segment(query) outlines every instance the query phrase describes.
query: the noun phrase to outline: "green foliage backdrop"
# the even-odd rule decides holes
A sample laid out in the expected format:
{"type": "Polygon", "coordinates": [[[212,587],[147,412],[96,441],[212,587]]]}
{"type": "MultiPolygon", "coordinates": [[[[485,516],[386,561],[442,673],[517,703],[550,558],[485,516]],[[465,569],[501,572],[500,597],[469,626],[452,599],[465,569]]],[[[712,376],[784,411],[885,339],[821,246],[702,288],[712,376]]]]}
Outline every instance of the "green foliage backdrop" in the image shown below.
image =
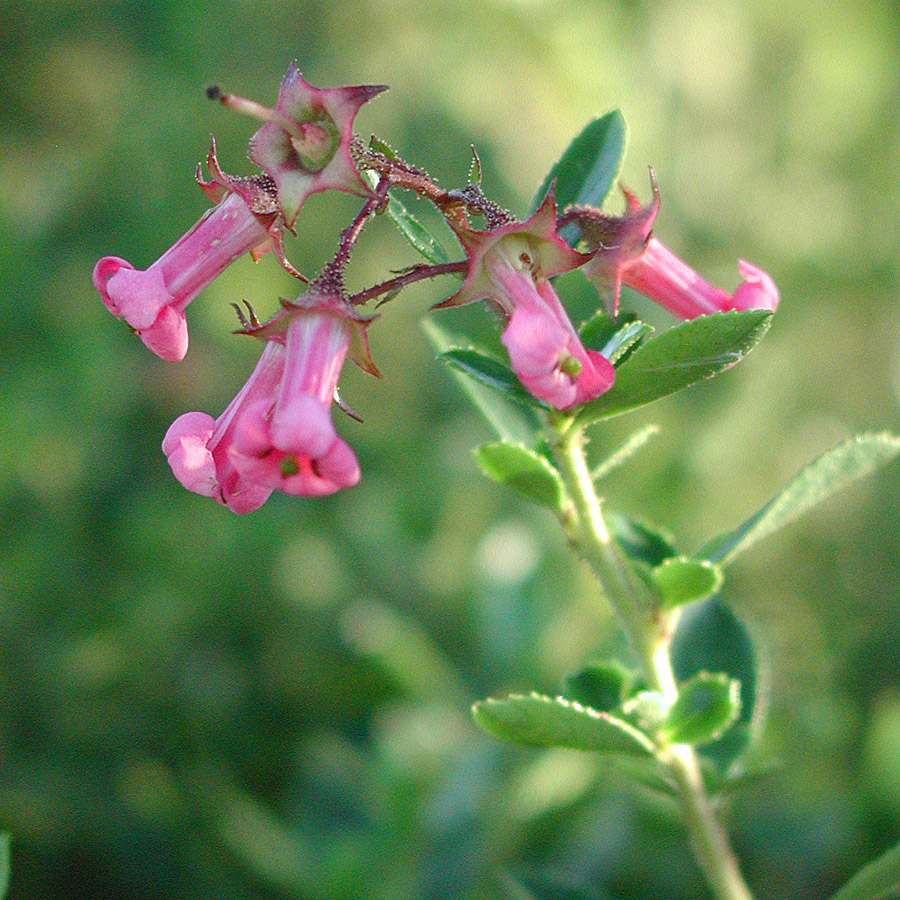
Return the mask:
{"type": "MultiPolygon", "coordinates": [[[[609,478],[611,502],[626,513],[648,510],[692,551],[706,535],[738,524],[809,459],[855,431],[898,427],[900,388],[900,202],[891,175],[900,163],[900,13],[895,3],[486,0],[222,3],[48,0],[0,7],[0,373],[0,826],[13,834],[12,898],[482,898],[503,896],[503,871],[593,887],[591,896],[695,898],[701,890],[673,808],[656,794],[627,791],[619,774],[574,751],[517,751],[486,738],[469,719],[470,701],[535,685],[554,695],[563,677],[617,638],[586,570],[573,566],[550,518],[480,476],[469,448],[490,438],[417,327],[435,295],[422,286],[386,309],[371,338],[383,380],[351,375],[341,392],[366,423],[340,422],[365,471],[359,487],[321,501],[275,497],[259,512],[240,518],[176,485],[158,447],[169,421],[190,408],[218,414],[252,368],[256,348],[234,336],[230,301],[245,297],[267,315],[294,286],[270,259],[237,262],[191,307],[192,351],[179,366],[157,361],[103,309],[89,281],[95,259],[117,253],[144,268],[207,207],[191,176],[214,131],[225,168],[242,172],[247,123],[204,100],[208,82],[270,102],[291,58],[314,84],[390,83],[358,119],[449,185],[464,183],[474,141],[491,192],[522,214],[550,164],[591,117],[619,106],[631,130],[623,180],[647,197],[647,165],[654,165],[663,196],[655,233],[713,282],[733,287],[739,254],[772,272],[783,297],[769,338],[739,370],[606,426],[604,449],[647,420],[663,426],[636,465],[609,478]]],[[[860,864],[900,838],[900,491],[895,468],[879,475],[740,559],[727,597],[761,644],[768,715],[760,756],[777,755],[783,767],[738,794],[727,813],[746,872],[761,898],[824,898],[860,864]]],[[[328,195],[310,199],[288,253],[306,271],[325,261],[356,200],[328,195]]],[[[361,285],[413,258],[387,223],[365,235],[350,274],[361,285]]],[[[587,316],[592,297],[572,279],[573,308],[587,316]]],[[[631,295],[624,300],[648,319],[662,316],[631,295]]]]}

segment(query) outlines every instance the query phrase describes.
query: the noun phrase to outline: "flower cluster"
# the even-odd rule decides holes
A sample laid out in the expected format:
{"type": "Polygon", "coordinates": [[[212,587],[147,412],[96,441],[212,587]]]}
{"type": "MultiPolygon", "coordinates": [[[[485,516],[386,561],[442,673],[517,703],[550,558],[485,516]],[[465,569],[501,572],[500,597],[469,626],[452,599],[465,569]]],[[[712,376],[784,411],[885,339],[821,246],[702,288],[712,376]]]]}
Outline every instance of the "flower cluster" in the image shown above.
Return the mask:
{"type": "Polygon", "coordinates": [[[552,189],[532,216],[521,222],[492,202],[473,184],[460,191],[442,191],[426,173],[378,147],[364,148],[353,135],[353,120],[364,103],[386,89],[379,85],[318,89],[307,83],[292,63],[281,85],[274,109],[211,87],[207,94],[225,106],[264,121],[250,141],[248,157],[263,171],[245,178],[228,175],[219,167],[214,142],[206,159],[208,181],[198,165],[197,182],[214,206],[158,260],[142,272],[120,257],[106,256],[96,264],[92,279],[106,307],[130,326],[150,349],[166,361],[181,361],[189,348],[185,307],[231,263],[247,252],[255,259],[270,250],[293,276],[308,282],[284,256],[283,233],[294,228],[303,203],[312,193],[334,189],[365,197],[363,209],[342,233],[335,258],[295,301],[282,301],[280,311],[266,324],[241,317],[241,332],[262,340],[264,347],[257,366],[239,393],[218,418],[192,411],[175,419],[162,444],[176,478],[190,491],[214,498],[238,514],[259,508],[275,489],[292,495],[323,496],[357,484],[361,473],[355,454],[336,431],[330,413],[343,363],[349,357],[367,372],[378,374],[368,352],[366,330],[372,318],[359,314],[356,305],[420,279],[451,273],[465,276],[461,287],[435,309],[488,300],[503,318],[502,340],[513,372],[540,407],[567,411],[603,394],[614,385],[615,367],[598,351],[584,346],[551,280],[556,276],[580,268],[597,288],[608,315],[615,317],[622,283],[643,293],[683,319],[731,309],[776,308],[778,292],[768,274],[743,260],[738,264],[744,281],[732,294],[707,284],[650,233],[660,201],[655,181],[652,201],[644,207],[626,190],[626,212],[617,218],[592,207],[573,206],[558,214],[552,189]],[[466,254],[461,262],[413,266],[394,278],[350,297],[344,289],[343,273],[353,245],[368,220],[387,205],[389,188],[413,190],[440,211],[466,254]],[[581,231],[583,253],[559,237],[559,228],[572,223],[581,231]],[[471,226],[473,215],[486,220],[482,231],[471,226]]]}

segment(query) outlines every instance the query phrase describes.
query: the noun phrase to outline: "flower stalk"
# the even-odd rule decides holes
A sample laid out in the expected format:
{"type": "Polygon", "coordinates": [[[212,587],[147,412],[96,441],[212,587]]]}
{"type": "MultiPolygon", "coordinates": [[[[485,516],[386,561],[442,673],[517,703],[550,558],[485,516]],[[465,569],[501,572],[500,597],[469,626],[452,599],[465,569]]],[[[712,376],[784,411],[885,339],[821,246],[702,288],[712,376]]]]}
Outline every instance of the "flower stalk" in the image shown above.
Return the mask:
{"type": "MultiPolygon", "coordinates": [[[[671,616],[658,611],[653,593],[628,560],[606,525],[584,452],[585,435],[569,416],[558,416],[553,423],[555,457],[564,480],[573,509],[562,521],[573,546],[590,565],[639,656],[648,689],[659,693],[668,706],[676,700],[678,691],[670,659],[671,616]]],[[[723,827],[717,817],[704,786],[698,760],[692,747],[687,744],[671,744],[658,739],[657,757],[674,779],[696,859],[717,900],[752,900],[752,895],[743,878],[723,827]]]]}

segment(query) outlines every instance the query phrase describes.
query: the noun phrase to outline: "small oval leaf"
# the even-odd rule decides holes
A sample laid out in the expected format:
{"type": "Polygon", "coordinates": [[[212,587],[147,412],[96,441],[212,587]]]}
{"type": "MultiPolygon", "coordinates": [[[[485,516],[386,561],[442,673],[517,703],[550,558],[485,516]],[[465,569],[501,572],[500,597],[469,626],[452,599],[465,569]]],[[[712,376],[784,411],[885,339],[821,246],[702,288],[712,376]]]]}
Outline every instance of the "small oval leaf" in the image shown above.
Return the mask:
{"type": "Polygon", "coordinates": [[[668,535],[657,529],[617,513],[612,513],[607,516],[607,523],[618,544],[629,558],[645,564],[651,568],[660,564],[666,559],[675,555],[675,549],[668,535]]]}
{"type": "Polygon", "coordinates": [[[568,676],[565,680],[564,693],[567,698],[599,711],[608,712],[618,709],[626,697],[632,681],[630,673],[617,663],[604,663],[596,662],[588,665],[575,674],[568,676]]]}
{"type": "Polygon", "coordinates": [[[719,313],[686,321],[655,336],[643,344],[617,368],[615,383],[609,391],[586,404],[577,415],[576,422],[585,425],[632,410],[723,372],[741,360],[763,337],[771,322],[771,312],[756,310],[719,313]]]}
{"type": "Polygon", "coordinates": [[[562,480],[558,472],[545,457],[523,445],[502,442],[483,445],[473,451],[477,463],[484,474],[493,480],[508,487],[525,498],[560,513],[566,504],[566,495],[562,480]]]}
{"type": "Polygon", "coordinates": [[[653,753],[654,747],[651,741],[637,729],[622,720],[560,697],[553,698],[534,693],[529,695],[512,695],[502,700],[490,699],[476,703],[473,707],[473,717],[483,729],[496,736],[523,745],[537,747],[560,747],[594,752],[619,753],[644,756],[653,753]]]}
{"type": "Polygon", "coordinates": [[[701,671],[723,672],[740,682],[741,688],[741,709],[739,719],[720,740],[700,748],[700,753],[716,766],[720,773],[727,772],[745,752],[753,736],[762,726],[765,715],[765,707],[757,689],[757,656],[749,631],[720,599],[713,598],[685,607],[679,617],[672,640],[670,652],[674,674],[678,683],[685,682],[701,671]]]}
{"type": "Polygon", "coordinates": [[[707,598],[718,592],[723,582],[723,573],[719,567],[705,560],[701,561],[680,557],[674,557],[666,560],[652,570],[652,583],[662,609],[666,611],[672,610],[684,604],[707,598]]]}
{"type": "Polygon", "coordinates": [[[740,712],[740,683],[724,674],[701,672],[680,686],[677,699],[668,712],[663,729],[666,739],[672,743],[702,744],[716,739],[737,720],[740,712]]]}

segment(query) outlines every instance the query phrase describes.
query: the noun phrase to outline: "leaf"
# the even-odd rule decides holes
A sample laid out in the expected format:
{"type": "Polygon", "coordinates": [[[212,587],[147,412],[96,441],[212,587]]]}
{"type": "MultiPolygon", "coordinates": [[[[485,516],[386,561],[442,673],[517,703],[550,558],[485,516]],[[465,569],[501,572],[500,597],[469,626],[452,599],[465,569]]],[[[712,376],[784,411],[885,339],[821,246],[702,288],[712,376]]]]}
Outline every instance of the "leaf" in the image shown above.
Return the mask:
{"type": "Polygon", "coordinates": [[[8,894],[11,880],[11,847],[10,834],[5,833],[0,833],[0,900],[5,900],[8,894]]]}
{"type": "Polygon", "coordinates": [[[703,744],[717,738],[736,721],[740,711],[740,683],[723,673],[712,674],[701,671],[679,687],[677,699],[669,710],[664,726],[664,734],[669,741],[675,743],[703,744]]]}
{"type": "Polygon", "coordinates": [[[707,598],[718,592],[723,582],[723,574],[719,567],[705,560],[701,561],[679,557],[668,559],[653,569],[651,575],[653,586],[663,610],[668,611],[688,603],[707,598]]]}
{"type": "Polygon", "coordinates": [[[520,444],[502,443],[485,444],[474,450],[475,459],[484,474],[496,482],[507,486],[520,495],[540,505],[546,506],[558,513],[566,506],[566,494],[560,475],[547,458],[520,444]]]}
{"type": "MultiPolygon", "coordinates": [[[[535,445],[540,429],[540,424],[534,410],[520,403],[512,402],[502,393],[477,381],[455,368],[451,368],[452,374],[462,390],[501,438],[512,443],[535,445]]],[[[453,349],[454,337],[433,322],[425,320],[422,325],[427,338],[440,355],[453,349]]]]}
{"type": "Polygon", "coordinates": [[[806,466],[779,493],[736,529],[711,540],[694,554],[695,558],[726,564],[760,540],[790,523],[817,504],[893,459],[900,451],[900,437],[887,433],[870,433],[857,436],[831,449],[806,466]]]}
{"type": "Polygon", "coordinates": [[[453,348],[439,355],[439,360],[487,387],[504,395],[515,402],[528,407],[547,408],[545,404],[529,393],[508,366],[496,359],[475,349],[453,348]]]}
{"type": "Polygon", "coordinates": [[[659,565],[666,559],[675,555],[675,550],[667,535],[645,524],[616,513],[607,515],[607,523],[614,537],[628,557],[652,567],[659,565]]]}
{"type": "Polygon", "coordinates": [[[615,384],[608,392],[586,404],[576,416],[576,422],[583,425],[626,412],[659,399],[726,370],[738,362],[755,346],[768,330],[772,315],[770,311],[748,310],[747,311],[719,313],[686,321],[648,340],[617,368],[615,384]]]}
{"type": "Polygon", "coordinates": [[[861,869],[836,893],[832,896],[831,900],[894,900],[900,896],[900,843],[861,869]]]}
{"type": "MultiPolygon", "coordinates": [[[[624,120],[618,110],[614,110],[590,122],[572,142],[548,173],[532,201],[531,212],[535,211],[546,195],[552,182],[556,180],[555,191],[559,210],[573,203],[601,207],[620,170],[626,139],[626,129],[624,120]]],[[[560,235],[573,246],[578,239],[578,229],[570,225],[561,230],[560,235]]]]}
{"type": "Polygon", "coordinates": [[[553,698],[533,693],[529,695],[511,695],[503,700],[491,699],[478,702],[473,707],[473,715],[477,723],[486,731],[498,737],[523,745],[537,747],[561,747],[586,751],[639,755],[652,754],[654,749],[650,740],[633,726],[606,713],[597,711],[560,697],[553,698]]]}
{"type": "Polygon", "coordinates": [[[682,611],[672,639],[671,652],[673,670],[678,683],[686,682],[693,676],[701,671],[723,672],[741,684],[741,709],[737,721],[720,739],[701,748],[700,753],[714,763],[721,773],[725,773],[744,752],[750,740],[751,733],[761,727],[762,712],[757,707],[757,666],[755,649],[747,629],[722,602],[714,598],[687,607],[682,611]]]}
{"type": "Polygon", "coordinates": [[[632,680],[630,673],[618,664],[594,662],[586,666],[575,674],[568,676],[565,680],[564,692],[566,697],[583,705],[602,712],[618,709],[626,696],[632,680]]]}
{"type": "Polygon", "coordinates": [[[631,435],[603,459],[593,470],[591,474],[592,481],[597,481],[607,476],[622,466],[655,435],[659,432],[659,425],[649,424],[631,435]]]}
{"type": "Polygon", "coordinates": [[[579,335],[584,345],[590,349],[596,350],[614,364],[621,364],[638,345],[654,331],[653,327],[633,317],[626,320],[623,324],[610,319],[599,309],[593,316],[584,323],[579,331],[579,335]]]}
{"type": "MultiPolygon", "coordinates": [[[[388,194],[387,213],[397,226],[400,232],[421,255],[431,263],[436,265],[450,261],[449,256],[439,241],[406,207],[392,192],[388,194]]],[[[369,171],[365,173],[369,185],[374,189],[377,185],[379,179],[376,173],[369,171]]],[[[378,149],[384,153],[387,146],[378,141],[378,149]]]]}

